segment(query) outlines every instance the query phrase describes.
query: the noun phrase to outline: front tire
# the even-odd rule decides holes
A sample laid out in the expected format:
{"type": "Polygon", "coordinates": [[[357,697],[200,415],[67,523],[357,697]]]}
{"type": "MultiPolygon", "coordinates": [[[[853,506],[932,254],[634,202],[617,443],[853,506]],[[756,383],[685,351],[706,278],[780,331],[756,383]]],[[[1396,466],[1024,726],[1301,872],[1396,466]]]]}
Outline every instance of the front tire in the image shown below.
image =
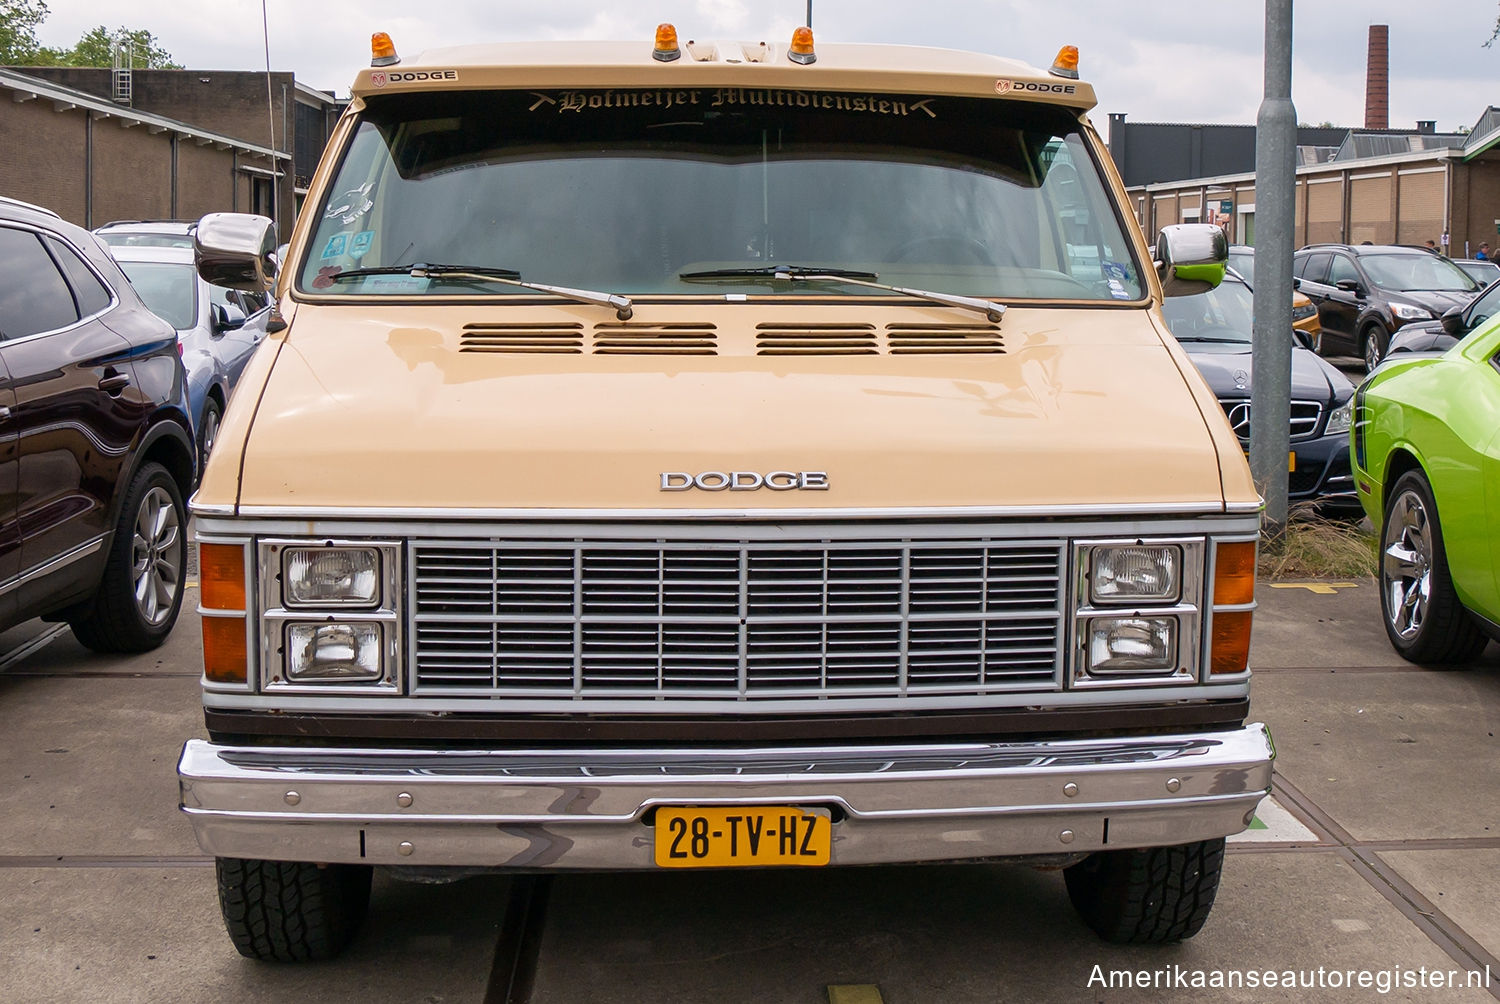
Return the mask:
{"type": "Polygon", "coordinates": [[[198,472],[200,480],[217,439],[222,417],[222,408],[215,398],[209,397],[205,405],[204,412],[199,424],[197,443],[199,458],[198,472]]]}
{"type": "Polygon", "coordinates": [[[1193,937],[1205,924],[1216,896],[1224,857],[1225,840],[1221,838],[1182,845],[1099,852],[1063,871],[1070,900],[1085,923],[1105,941],[1123,944],[1171,943],[1193,937]]]}
{"type": "Polygon", "coordinates": [[[187,565],[186,513],[179,487],[164,467],[153,462],[142,465],[130,482],[114,532],[103,576],[94,597],[69,617],[70,626],[81,644],[97,652],[126,653],[147,651],[160,645],[172,630],[182,603],[187,565]]]}
{"type": "Polygon", "coordinates": [[[1418,468],[1402,475],[1392,488],[1385,505],[1381,529],[1380,586],[1383,621],[1392,647],[1406,660],[1421,664],[1463,663],[1476,659],[1488,641],[1463,608],[1452,585],[1436,504],[1424,473],[1418,468]]]}
{"type": "Polygon", "coordinates": [[[373,868],[359,865],[318,865],[311,863],[229,858],[215,859],[219,899],[225,927],[236,949],[245,957],[261,961],[297,962],[332,959],[346,947],[367,913],[373,868]]]}

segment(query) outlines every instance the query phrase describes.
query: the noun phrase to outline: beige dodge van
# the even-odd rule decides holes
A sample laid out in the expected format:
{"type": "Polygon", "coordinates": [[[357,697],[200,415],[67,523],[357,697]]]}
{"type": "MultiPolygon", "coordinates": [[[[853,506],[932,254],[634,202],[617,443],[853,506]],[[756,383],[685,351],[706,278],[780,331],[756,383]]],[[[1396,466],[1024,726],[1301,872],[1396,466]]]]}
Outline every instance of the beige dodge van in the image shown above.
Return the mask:
{"type": "Polygon", "coordinates": [[[1269,734],[1247,718],[1258,500],[1238,441],[1158,313],[1162,296],[1211,287],[1228,252],[1215,227],[1176,226],[1147,248],[1087,111],[1096,103],[1068,48],[1048,71],[987,55],[900,46],[820,45],[803,29],[787,44],[687,41],[664,26],[653,43],[537,43],[447,48],[406,60],[381,36],[311,186],[280,274],[268,219],[207,216],[195,231],[200,273],[232,288],[275,289],[274,329],[247,369],[192,508],[200,547],[207,740],[188,741],[179,764],[182,807],[217,866],[222,913],[237,950],[258,959],[326,958],[344,946],[368,907],[372,865],[427,879],[489,871],[804,867],[932,861],[1018,862],[1058,867],[1085,923],[1109,941],[1158,942],[1191,937],[1209,915],[1228,836],[1247,826],[1272,777],[1269,734]]]}

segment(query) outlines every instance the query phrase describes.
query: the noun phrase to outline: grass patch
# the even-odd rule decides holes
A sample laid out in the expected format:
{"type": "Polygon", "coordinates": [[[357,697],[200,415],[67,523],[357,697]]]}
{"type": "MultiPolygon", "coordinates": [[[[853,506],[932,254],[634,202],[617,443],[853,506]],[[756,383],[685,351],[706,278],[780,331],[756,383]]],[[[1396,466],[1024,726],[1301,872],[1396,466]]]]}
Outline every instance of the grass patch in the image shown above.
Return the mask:
{"type": "Polygon", "coordinates": [[[1372,577],[1377,573],[1376,538],[1362,523],[1329,519],[1308,508],[1296,507],[1289,511],[1286,528],[1279,535],[1262,534],[1258,558],[1258,574],[1268,579],[1297,578],[1349,578],[1372,577]]]}

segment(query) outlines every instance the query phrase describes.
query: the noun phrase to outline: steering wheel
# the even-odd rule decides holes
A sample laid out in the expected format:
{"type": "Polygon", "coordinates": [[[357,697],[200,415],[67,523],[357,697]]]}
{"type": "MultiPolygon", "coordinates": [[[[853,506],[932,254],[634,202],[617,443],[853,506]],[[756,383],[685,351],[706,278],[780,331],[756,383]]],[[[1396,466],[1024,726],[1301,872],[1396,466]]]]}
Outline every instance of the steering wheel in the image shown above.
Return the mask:
{"type": "Polygon", "coordinates": [[[941,264],[973,264],[995,266],[999,265],[987,245],[975,238],[946,235],[927,235],[906,241],[896,246],[886,259],[892,262],[931,262],[941,264]]]}

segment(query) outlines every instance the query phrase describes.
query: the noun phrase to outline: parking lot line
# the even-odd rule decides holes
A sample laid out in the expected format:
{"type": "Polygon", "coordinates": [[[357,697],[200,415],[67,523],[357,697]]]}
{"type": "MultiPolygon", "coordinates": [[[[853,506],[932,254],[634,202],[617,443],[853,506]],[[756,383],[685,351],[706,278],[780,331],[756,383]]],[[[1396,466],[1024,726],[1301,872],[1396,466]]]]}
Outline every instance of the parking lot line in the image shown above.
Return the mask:
{"type": "Polygon", "coordinates": [[[1361,843],[1310,798],[1279,773],[1273,780],[1273,790],[1283,804],[1303,819],[1314,832],[1338,844],[1336,850],[1352,868],[1458,964],[1467,970],[1483,969],[1491,982],[1487,989],[1496,1000],[1500,1000],[1500,961],[1388,864],[1369,846],[1361,843]]]}
{"type": "Polygon", "coordinates": [[[829,1004],[883,1004],[883,999],[876,985],[828,985],[827,990],[829,1004]]]}

